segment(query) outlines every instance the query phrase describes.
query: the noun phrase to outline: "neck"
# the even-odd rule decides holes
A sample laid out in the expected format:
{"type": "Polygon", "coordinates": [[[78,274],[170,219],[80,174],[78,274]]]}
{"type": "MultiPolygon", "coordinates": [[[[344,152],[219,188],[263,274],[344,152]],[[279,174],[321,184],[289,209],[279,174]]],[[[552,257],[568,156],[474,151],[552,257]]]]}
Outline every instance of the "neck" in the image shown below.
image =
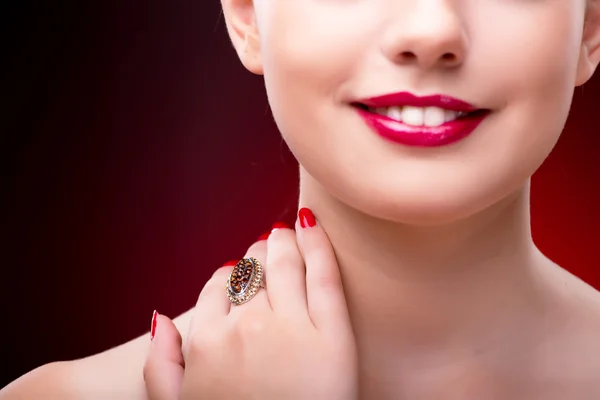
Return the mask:
{"type": "Polygon", "coordinates": [[[402,355],[406,359],[420,349],[434,349],[487,347],[508,332],[530,320],[531,315],[539,315],[541,303],[535,266],[543,262],[531,239],[529,219],[529,184],[497,204],[471,217],[441,226],[412,226],[376,219],[351,208],[332,197],[305,171],[301,171],[300,206],[311,208],[327,233],[336,252],[344,283],[344,287],[360,353],[377,354],[376,348],[384,347],[388,354],[402,355]]]}

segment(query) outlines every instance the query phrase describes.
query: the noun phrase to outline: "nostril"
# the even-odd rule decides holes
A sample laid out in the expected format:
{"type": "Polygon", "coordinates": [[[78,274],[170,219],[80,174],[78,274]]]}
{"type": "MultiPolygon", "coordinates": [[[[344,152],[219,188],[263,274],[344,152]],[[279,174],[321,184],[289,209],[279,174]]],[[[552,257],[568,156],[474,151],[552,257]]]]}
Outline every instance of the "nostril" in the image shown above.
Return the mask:
{"type": "Polygon", "coordinates": [[[436,53],[432,51],[431,53],[425,52],[422,55],[418,52],[408,51],[404,51],[398,54],[396,61],[402,63],[406,63],[410,64],[415,63],[421,63],[426,66],[431,66],[438,63],[447,67],[458,65],[461,60],[457,53],[450,51],[442,53],[436,53]]]}
{"type": "Polygon", "coordinates": [[[401,53],[401,57],[406,60],[414,60],[417,58],[415,54],[414,53],[409,51],[406,51],[401,53]]]}
{"type": "Polygon", "coordinates": [[[456,56],[452,53],[444,53],[442,57],[443,60],[446,61],[456,61],[456,56]]]}

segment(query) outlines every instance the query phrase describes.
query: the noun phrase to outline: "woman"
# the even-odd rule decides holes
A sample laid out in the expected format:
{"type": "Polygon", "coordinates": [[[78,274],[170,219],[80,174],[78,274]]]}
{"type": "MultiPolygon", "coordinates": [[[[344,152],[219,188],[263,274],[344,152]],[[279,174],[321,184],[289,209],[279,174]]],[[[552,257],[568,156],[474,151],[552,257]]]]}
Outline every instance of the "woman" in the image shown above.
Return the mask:
{"type": "Polygon", "coordinates": [[[263,76],[276,123],[301,166],[300,211],[295,231],[283,227],[250,248],[240,271],[243,281],[230,280],[232,265],[219,270],[203,289],[196,308],[173,322],[160,315],[153,321],[155,335],[146,364],[147,338],[141,338],[87,359],[45,366],[23,377],[5,389],[0,398],[178,398],[222,399],[240,396],[264,399],[399,399],[598,399],[600,388],[600,294],[547,259],[534,247],[529,228],[529,179],[554,147],[566,120],[574,88],[589,80],[600,60],[600,1],[576,0],[504,1],[488,0],[327,0],[281,1],[222,0],[230,37],[246,69],[263,76]]]}

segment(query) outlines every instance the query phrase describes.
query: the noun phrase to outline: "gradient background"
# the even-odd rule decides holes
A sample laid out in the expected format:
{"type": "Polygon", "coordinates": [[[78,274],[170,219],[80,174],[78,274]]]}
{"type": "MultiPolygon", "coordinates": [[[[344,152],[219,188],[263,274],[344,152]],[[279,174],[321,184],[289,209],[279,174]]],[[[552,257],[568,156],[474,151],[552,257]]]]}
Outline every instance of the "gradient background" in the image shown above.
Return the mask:
{"type": "MultiPolygon", "coordinates": [[[[147,332],[153,308],[173,317],[191,307],[207,277],[225,261],[241,257],[246,247],[277,220],[294,222],[297,191],[296,164],[280,137],[270,115],[261,79],[243,71],[226,37],[218,1],[87,1],[3,6],[8,29],[3,94],[9,99],[1,122],[5,212],[2,222],[5,249],[1,252],[0,301],[0,362],[3,366],[0,387],[36,366],[52,361],[77,358],[96,353],[147,332]],[[245,197],[244,188],[257,187],[262,197],[245,197]]],[[[573,112],[558,147],[533,180],[533,226],[535,241],[551,258],[600,289],[598,254],[600,143],[600,74],[576,93],[573,112]]]]}

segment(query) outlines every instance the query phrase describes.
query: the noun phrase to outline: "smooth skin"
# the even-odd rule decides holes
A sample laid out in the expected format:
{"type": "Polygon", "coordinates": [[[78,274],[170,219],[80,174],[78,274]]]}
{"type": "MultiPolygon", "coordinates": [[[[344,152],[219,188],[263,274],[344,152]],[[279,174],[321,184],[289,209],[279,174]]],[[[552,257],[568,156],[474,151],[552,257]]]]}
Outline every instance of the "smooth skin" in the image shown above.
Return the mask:
{"type": "MultiPolygon", "coordinates": [[[[576,329],[562,327],[555,333],[549,325],[538,331],[540,335],[516,344],[521,346],[525,343],[532,348],[521,348],[524,354],[514,353],[514,347],[501,340],[491,345],[493,351],[508,351],[512,353],[489,357],[490,348],[481,348],[482,355],[471,354],[467,358],[471,365],[465,369],[460,354],[449,367],[443,364],[429,365],[430,371],[418,371],[422,377],[435,376],[439,369],[447,369],[447,376],[435,377],[442,385],[407,391],[401,385],[402,377],[398,375],[394,389],[366,391],[357,384],[365,381],[364,370],[358,366],[352,326],[349,319],[335,255],[326,235],[320,226],[301,230],[297,223],[298,235],[287,229],[279,229],[270,236],[268,242],[259,242],[251,247],[246,256],[266,260],[267,286],[250,304],[231,306],[223,295],[223,283],[233,268],[221,268],[206,285],[198,300],[187,347],[182,348],[180,332],[168,317],[160,316],[144,369],[144,376],[150,400],[235,399],[297,399],[326,400],[387,399],[509,399],[548,400],[557,399],[594,400],[600,392],[600,346],[598,342],[600,306],[597,292],[565,274],[563,284],[577,284],[578,295],[571,300],[584,300],[583,294],[593,304],[573,303],[568,305],[577,307],[565,322],[574,323],[576,329]],[[566,346],[567,351],[550,348],[557,345],[566,346]],[[582,317],[592,318],[585,326],[582,317]]],[[[556,323],[554,314],[544,314],[548,325],[556,323]]],[[[533,333],[526,328],[514,331],[521,336],[533,333]]],[[[417,371],[423,366],[412,365],[417,371]]]]}
{"type": "Polygon", "coordinates": [[[223,285],[233,268],[221,268],[207,284],[200,295],[195,309],[184,361],[178,331],[165,316],[158,320],[156,332],[144,372],[152,399],[226,399],[245,398],[278,399],[349,400],[358,398],[358,367],[355,343],[334,252],[323,230],[318,226],[302,228],[297,224],[297,234],[292,229],[276,229],[267,241],[255,243],[245,256],[257,258],[265,268],[267,290],[261,290],[250,302],[234,307],[224,295],[223,285]]]}
{"type": "MultiPolygon", "coordinates": [[[[568,115],[574,88],[588,82],[600,61],[600,0],[221,0],[229,34],[242,63],[252,73],[263,74],[272,112],[284,139],[300,163],[300,206],[312,208],[336,253],[358,356],[359,397],[367,399],[463,399],[475,392],[482,398],[539,399],[595,400],[600,390],[600,300],[598,292],[550,261],[534,245],[529,226],[529,179],[548,155],[558,139],[568,115]],[[398,91],[409,91],[417,95],[446,94],[492,110],[489,116],[471,136],[455,145],[431,150],[395,145],[373,134],[351,107],[351,101],[398,91]]],[[[0,392],[0,398],[146,399],[147,395],[142,373],[149,341],[143,337],[106,352],[81,360],[47,365],[29,373],[0,392]]],[[[185,347],[191,311],[174,320],[185,347]]],[[[190,351],[190,362],[199,370],[205,359],[190,351]]],[[[183,387],[192,391],[196,390],[184,380],[183,387]]],[[[264,370],[265,376],[279,372],[264,370]]]]}

